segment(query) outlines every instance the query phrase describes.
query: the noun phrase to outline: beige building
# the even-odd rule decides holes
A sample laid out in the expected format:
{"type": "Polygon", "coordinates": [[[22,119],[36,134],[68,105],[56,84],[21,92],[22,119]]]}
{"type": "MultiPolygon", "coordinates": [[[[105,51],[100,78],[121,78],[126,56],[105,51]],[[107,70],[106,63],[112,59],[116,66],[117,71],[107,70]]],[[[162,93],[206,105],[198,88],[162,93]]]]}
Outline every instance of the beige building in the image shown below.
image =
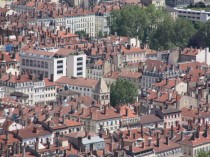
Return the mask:
{"type": "Polygon", "coordinates": [[[111,64],[110,61],[104,61],[100,59],[93,64],[89,63],[91,64],[87,65],[86,75],[88,77],[86,78],[98,80],[104,76],[106,74],[111,71],[112,62],[111,64]]]}
{"type": "Polygon", "coordinates": [[[61,87],[80,93],[82,97],[83,96],[89,96],[93,98],[99,102],[103,103],[108,104],[110,100],[110,93],[109,89],[103,79],[100,79],[99,81],[91,79],[83,78],[71,78],[64,76],[62,77],[55,82],[58,84],[63,86],[61,87]]]}
{"type": "Polygon", "coordinates": [[[56,100],[56,88],[55,83],[54,83],[47,79],[44,79],[40,77],[35,77],[32,75],[25,74],[23,75],[16,75],[6,74],[2,76],[0,80],[0,83],[5,92],[5,96],[9,97],[11,93],[16,92],[22,93],[27,95],[28,97],[27,99],[23,100],[18,100],[21,101],[21,102],[29,105],[33,105],[40,102],[45,103],[47,102],[56,100]]]}
{"type": "Polygon", "coordinates": [[[98,133],[101,131],[112,132],[118,129],[120,126],[121,115],[115,112],[115,109],[106,105],[104,105],[99,108],[96,106],[91,107],[84,109],[86,108],[82,108],[75,113],[71,115],[71,120],[78,121],[82,122],[84,125],[84,130],[87,131],[91,132],[98,133]]]}

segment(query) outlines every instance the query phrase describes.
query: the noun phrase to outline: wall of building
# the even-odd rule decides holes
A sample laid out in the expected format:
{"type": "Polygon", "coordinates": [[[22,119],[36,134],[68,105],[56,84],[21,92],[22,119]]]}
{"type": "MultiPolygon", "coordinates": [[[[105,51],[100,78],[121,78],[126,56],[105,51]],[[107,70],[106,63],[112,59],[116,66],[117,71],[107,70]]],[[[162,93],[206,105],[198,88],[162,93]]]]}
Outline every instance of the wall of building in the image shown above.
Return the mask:
{"type": "Polygon", "coordinates": [[[71,76],[76,77],[86,77],[86,54],[82,53],[84,54],[73,55],[69,55],[67,58],[67,74],[70,78],[71,76]],[[81,57],[81,61],[80,59],[81,57]]]}

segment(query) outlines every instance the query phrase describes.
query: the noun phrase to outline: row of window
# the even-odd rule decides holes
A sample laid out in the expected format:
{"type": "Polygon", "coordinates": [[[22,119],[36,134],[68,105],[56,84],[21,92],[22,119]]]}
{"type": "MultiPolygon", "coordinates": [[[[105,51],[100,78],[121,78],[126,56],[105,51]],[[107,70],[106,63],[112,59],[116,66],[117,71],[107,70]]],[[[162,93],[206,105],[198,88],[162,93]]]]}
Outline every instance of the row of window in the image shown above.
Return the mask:
{"type": "Polygon", "coordinates": [[[44,68],[48,68],[48,62],[40,61],[26,59],[22,59],[22,65],[27,66],[37,67],[44,68]]]}

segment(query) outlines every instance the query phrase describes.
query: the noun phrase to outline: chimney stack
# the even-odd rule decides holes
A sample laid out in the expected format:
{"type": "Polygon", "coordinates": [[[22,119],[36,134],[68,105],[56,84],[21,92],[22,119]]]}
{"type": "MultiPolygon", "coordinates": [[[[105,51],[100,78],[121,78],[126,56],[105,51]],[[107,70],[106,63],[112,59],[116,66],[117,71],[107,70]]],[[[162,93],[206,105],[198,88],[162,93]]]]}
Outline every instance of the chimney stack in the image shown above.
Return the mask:
{"type": "Polygon", "coordinates": [[[107,112],[107,107],[108,106],[104,105],[104,113],[106,116],[107,112]]]}
{"type": "Polygon", "coordinates": [[[156,140],[157,140],[156,143],[157,141],[156,146],[159,147],[160,143],[160,138],[158,136],[156,140]]]}
{"type": "Polygon", "coordinates": [[[170,137],[166,136],[166,145],[170,144],[169,143],[169,138],[170,137]]]}
{"type": "Polygon", "coordinates": [[[128,110],[129,109],[125,108],[125,115],[127,118],[128,114],[128,110]]]}

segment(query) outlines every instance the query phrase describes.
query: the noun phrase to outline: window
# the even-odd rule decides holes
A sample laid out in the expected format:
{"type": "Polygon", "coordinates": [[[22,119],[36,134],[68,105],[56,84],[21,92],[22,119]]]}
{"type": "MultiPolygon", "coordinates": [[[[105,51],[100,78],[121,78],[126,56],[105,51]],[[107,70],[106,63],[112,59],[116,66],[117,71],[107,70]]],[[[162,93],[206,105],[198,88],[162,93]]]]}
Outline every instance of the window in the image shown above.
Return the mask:
{"type": "Polygon", "coordinates": [[[63,65],[61,65],[56,67],[59,69],[60,68],[63,68],[63,65]]]}
{"type": "Polygon", "coordinates": [[[82,63],[77,63],[77,66],[84,64],[81,62],[82,63]]]}
{"type": "Polygon", "coordinates": [[[80,73],[77,73],[77,75],[82,75],[82,72],[78,72],[80,73]]]}
{"type": "Polygon", "coordinates": [[[59,64],[60,63],[63,63],[63,60],[61,60],[56,62],[59,64]]]}
{"type": "Polygon", "coordinates": [[[84,58],[81,57],[77,58],[77,61],[82,61],[83,59],[84,58]]]}
{"type": "Polygon", "coordinates": [[[26,66],[29,66],[29,61],[30,60],[26,59],[26,66]]]}
{"type": "Polygon", "coordinates": [[[59,70],[58,69],[57,74],[62,74],[63,72],[63,70],[59,70]]]}
{"type": "Polygon", "coordinates": [[[82,67],[78,67],[77,70],[82,70],[83,68],[82,67]]]}
{"type": "Polygon", "coordinates": [[[36,59],[34,62],[34,67],[38,66],[37,65],[36,59]]]}
{"type": "Polygon", "coordinates": [[[30,60],[30,66],[33,66],[33,60],[30,60]]]}
{"type": "Polygon", "coordinates": [[[22,65],[25,65],[25,59],[22,59],[22,65]]]}
{"type": "Polygon", "coordinates": [[[41,62],[41,67],[44,68],[44,61],[41,62]]]}
{"type": "Polygon", "coordinates": [[[49,63],[45,62],[45,68],[48,68],[48,64],[49,63]]]}

